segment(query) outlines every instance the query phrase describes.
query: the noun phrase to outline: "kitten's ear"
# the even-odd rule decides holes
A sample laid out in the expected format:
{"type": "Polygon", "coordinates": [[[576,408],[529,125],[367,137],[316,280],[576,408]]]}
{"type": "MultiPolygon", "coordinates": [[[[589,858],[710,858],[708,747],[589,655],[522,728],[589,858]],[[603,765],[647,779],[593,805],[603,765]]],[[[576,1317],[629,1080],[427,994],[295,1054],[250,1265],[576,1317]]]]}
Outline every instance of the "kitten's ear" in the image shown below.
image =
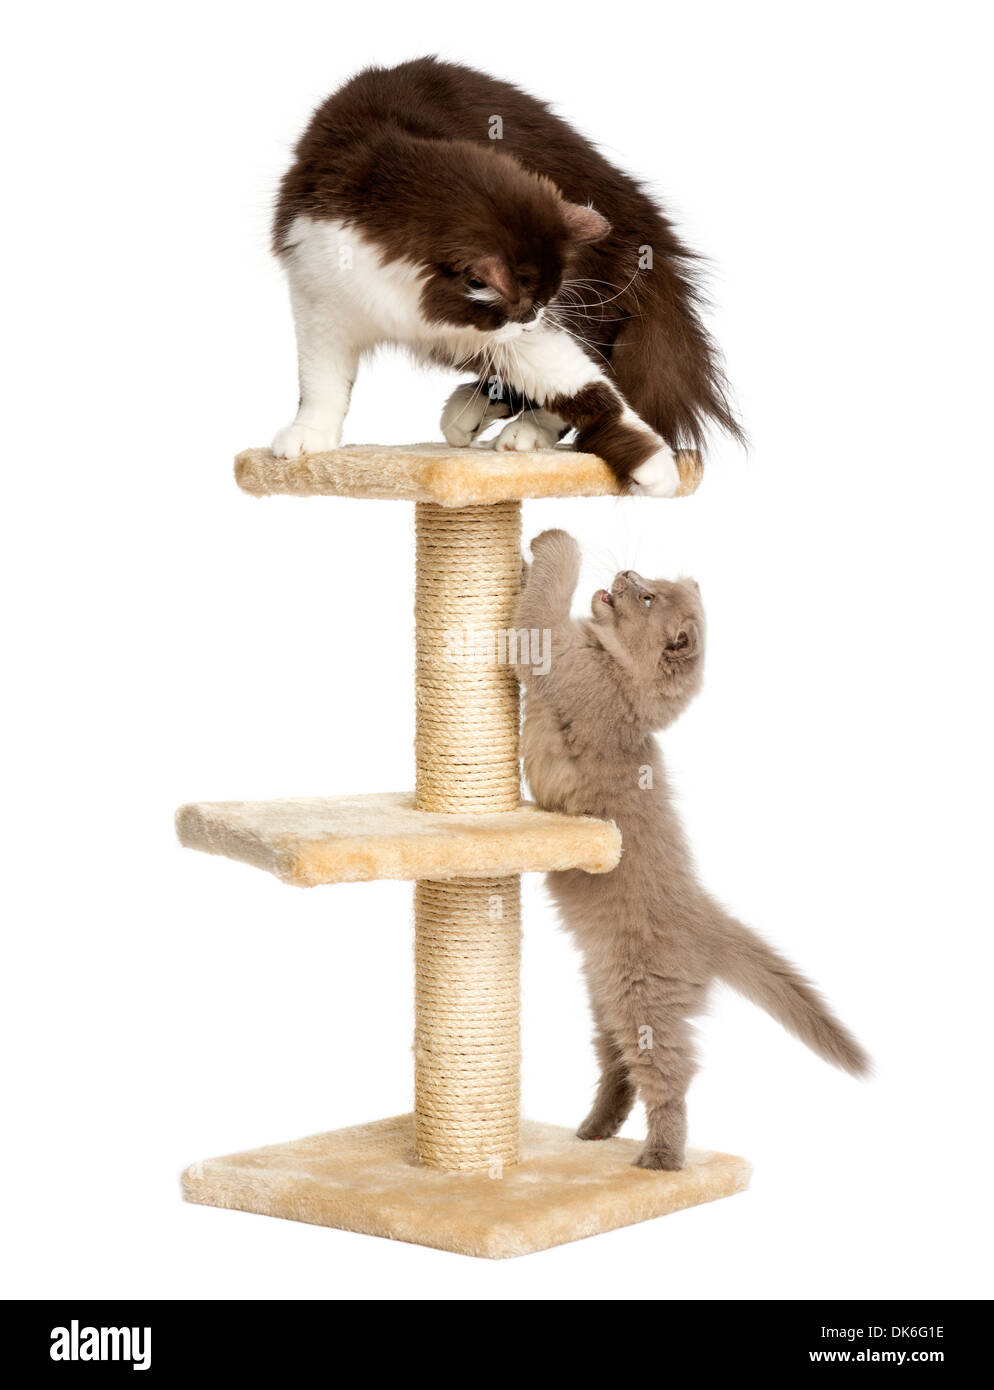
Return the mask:
{"type": "Polygon", "coordinates": [[[668,633],[660,662],[670,666],[684,662],[698,655],[701,647],[701,634],[698,624],[692,618],[680,624],[678,628],[668,633]]]}
{"type": "Polygon", "coordinates": [[[498,292],[504,299],[512,303],[517,303],[521,294],[509,267],[502,255],[495,253],[477,259],[469,268],[472,276],[483,281],[487,285],[498,292]]]}
{"type": "Polygon", "coordinates": [[[602,239],[610,230],[610,223],[592,207],[566,202],[563,207],[563,214],[567,230],[571,240],[578,244],[588,244],[602,239]]]}

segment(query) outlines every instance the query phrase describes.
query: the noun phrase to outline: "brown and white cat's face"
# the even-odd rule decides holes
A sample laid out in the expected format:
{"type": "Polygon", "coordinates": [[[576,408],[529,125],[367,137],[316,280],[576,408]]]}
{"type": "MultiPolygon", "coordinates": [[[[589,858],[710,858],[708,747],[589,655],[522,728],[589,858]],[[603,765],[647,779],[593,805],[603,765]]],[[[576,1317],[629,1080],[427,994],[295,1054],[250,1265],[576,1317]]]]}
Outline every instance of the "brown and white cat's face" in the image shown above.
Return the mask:
{"type": "Polygon", "coordinates": [[[566,202],[551,186],[505,209],[500,217],[480,207],[453,214],[453,226],[444,247],[438,247],[438,258],[430,261],[421,297],[421,309],[428,321],[472,329],[510,339],[536,327],[547,307],[556,300],[578,247],[605,237],[610,227],[594,209],[566,202]]]}
{"type": "Polygon", "coordinates": [[[685,578],[675,581],[645,579],[633,570],[625,570],[616,576],[609,590],[599,589],[592,598],[591,611],[596,630],[603,644],[633,673],[653,683],[662,678],[667,685],[698,678],[704,654],[705,618],[699,587],[694,579],[685,578]]]}

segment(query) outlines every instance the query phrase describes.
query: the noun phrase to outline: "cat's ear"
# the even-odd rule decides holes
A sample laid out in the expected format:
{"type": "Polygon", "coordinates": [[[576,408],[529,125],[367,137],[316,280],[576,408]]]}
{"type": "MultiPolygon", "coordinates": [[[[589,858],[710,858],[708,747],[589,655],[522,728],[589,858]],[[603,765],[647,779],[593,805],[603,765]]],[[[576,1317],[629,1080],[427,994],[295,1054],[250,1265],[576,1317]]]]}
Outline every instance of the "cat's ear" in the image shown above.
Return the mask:
{"type": "Polygon", "coordinates": [[[585,206],[567,202],[563,205],[563,213],[567,231],[571,240],[578,244],[588,244],[602,239],[610,230],[610,223],[591,206],[585,206]]]}
{"type": "Polygon", "coordinates": [[[701,633],[698,625],[692,618],[670,631],[667,635],[661,659],[662,664],[670,666],[683,663],[699,655],[701,647],[701,633]]]}
{"type": "Polygon", "coordinates": [[[510,303],[517,303],[520,297],[520,292],[509,267],[503,256],[498,252],[478,258],[469,268],[471,276],[482,281],[510,303]]]}

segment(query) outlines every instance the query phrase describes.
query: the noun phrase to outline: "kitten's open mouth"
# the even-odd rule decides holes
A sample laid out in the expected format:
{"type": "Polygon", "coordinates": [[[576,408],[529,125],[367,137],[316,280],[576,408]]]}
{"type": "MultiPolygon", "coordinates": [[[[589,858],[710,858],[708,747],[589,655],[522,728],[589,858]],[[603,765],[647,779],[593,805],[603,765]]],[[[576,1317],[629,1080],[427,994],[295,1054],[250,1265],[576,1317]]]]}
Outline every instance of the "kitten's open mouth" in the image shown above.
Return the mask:
{"type": "Polygon", "coordinates": [[[608,590],[602,589],[599,594],[599,597],[601,601],[609,606],[614,607],[614,599],[608,590]]]}

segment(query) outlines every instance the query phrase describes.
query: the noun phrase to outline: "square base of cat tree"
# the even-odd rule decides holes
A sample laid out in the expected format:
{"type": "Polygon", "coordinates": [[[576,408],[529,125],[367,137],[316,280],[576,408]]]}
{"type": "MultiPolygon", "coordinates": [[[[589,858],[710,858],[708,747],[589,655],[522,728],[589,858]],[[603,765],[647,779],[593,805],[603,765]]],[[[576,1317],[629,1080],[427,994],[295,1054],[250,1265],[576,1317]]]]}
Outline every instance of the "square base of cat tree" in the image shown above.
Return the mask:
{"type": "Polygon", "coordinates": [[[678,1173],[652,1172],[631,1166],[641,1144],[635,1140],[580,1141],[569,1129],[523,1120],[519,1163],[498,1175],[440,1172],[420,1165],[415,1154],[413,1116],[407,1115],[196,1163],[182,1175],[183,1196],[188,1202],[255,1213],[393,1239],[462,1254],[497,1259],[523,1255],[640,1222],[744,1191],[751,1171],[745,1159],[717,1153],[690,1150],[686,1167],[678,1173]]]}

